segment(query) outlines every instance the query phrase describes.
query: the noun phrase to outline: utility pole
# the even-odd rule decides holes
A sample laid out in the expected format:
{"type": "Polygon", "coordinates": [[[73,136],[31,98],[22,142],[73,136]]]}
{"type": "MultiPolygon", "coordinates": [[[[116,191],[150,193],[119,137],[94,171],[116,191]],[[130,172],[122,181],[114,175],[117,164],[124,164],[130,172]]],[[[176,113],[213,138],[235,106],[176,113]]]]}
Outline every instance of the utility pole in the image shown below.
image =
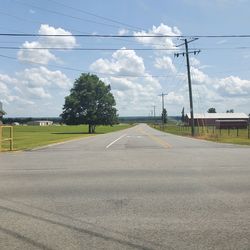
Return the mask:
{"type": "Polygon", "coordinates": [[[192,91],[191,76],[190,69],[189,54],[193,54],[195,55],[200,53],[200,50],[189,51],[188,44],[189,43],[194,41],[198,39],[199,38],[195,38],[188,41],[187,39],[184,39],[184,43],[181,44],[176,46],[177,47],[181,47],[179,46],[185,45],[185,50],[186,52],[177,53],[173,54],[177,57],[180,55],[186,56],[187,68],[188,81],[189,91],[190,111],[191,119],[191,132],[193,137],[195,135],[194,120],[193,103],[192,91]]]}
{"type": "Polygon", "coordinates": [[[155,105],[151,106],[154,108],[153,114],[154,116],[154,120],[156,115],[155,109],[156,111],[156,106],[155,105]]]}
{"type": "Polygon", "coordinates": [[[162,97],[162,126],[164,123],[163,118],[164,104],[164,98],[167,94],[168,93],[163,93],[162,91],[162,94],[158,95],[162,97]]]}

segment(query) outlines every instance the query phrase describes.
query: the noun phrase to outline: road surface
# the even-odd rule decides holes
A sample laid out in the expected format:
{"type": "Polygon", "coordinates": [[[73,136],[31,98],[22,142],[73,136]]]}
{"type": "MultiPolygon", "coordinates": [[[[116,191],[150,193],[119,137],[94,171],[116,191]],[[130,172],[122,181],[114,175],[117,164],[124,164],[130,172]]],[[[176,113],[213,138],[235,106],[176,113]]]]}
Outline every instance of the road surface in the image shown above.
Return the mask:
{"type": "Polygon", "coordinates": [[[142,124],[129,129],[113,133],[87,138],[26,152],[0,153],[0,249],[43,249],[47,250],[56,249],[210,249],[250,249],[250,147],[216,143],[166,134],[142,124]]]}

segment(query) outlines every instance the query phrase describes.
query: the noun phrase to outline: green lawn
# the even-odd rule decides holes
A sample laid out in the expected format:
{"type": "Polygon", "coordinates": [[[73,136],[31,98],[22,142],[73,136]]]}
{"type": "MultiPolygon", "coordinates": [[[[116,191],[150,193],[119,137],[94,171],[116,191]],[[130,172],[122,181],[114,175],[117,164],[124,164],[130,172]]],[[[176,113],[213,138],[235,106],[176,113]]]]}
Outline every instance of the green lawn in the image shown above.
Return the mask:
{"type": "MultiPolygon", "coordinates": [[[[195,130],[196,134],[196,138],[225,143],[231,143],[235,144],[248,145],[250,146],[250,139],[248,139],[248,129],[239,129],[237,137],[237,131],[232,129],[229,132],[227,129],[217,130],[212,127],[207,127],[202,129],[201,127],[199,128],[196,127],[195,130]]],[[[191,136],[191,128],[189,127],[182,127],[175,125],[171,124],[169,125],[165,125],[164,129],[163,129],[158,125],[152,126],[159,130],[169,133],[170,133],[183,136],[191,136]]]]}
{"type": "MultiPolygon", "coordinates": [[[[87,133],[88,129],[88,125],[68,126],[58,126],[52,125],[54,126],[42,126],[44,127],[36,126],[14,126],[14,150],[25,150],[50,144],[64,141],[83,137],[92,136],[87,133]]],[[[96,126],[96,134],[102,134],[116,131],[131,127],[131,125],[125,124],[120,124],[112,127],[110,126],[96,126]]],[[[9,129],[4,129],[3,137],[8,137],[9,129]]],[[[3,144],[3,149],[8,149],[9,145],[6,141],[3,144]]]]}

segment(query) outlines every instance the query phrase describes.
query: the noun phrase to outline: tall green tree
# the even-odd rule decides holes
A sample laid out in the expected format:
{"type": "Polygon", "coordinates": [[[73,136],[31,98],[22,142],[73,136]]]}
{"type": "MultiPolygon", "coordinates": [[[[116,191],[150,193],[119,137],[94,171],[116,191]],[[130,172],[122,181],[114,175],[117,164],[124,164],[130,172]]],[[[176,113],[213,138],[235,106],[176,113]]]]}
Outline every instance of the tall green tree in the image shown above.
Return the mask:
{"type": "Polygon", "coordinates": [[[167,110],[164,108],[162,112],[162,120],[163,124],[166,124],[167,122],[167,110]]]}
{"type": "Polygon", "coordinates": [[[181,113],[181,121],[184,122],[185,120],[185,113],[184,106],[181,113]]]}
{"type": "Polygon", "coordinates": [[[210,113],[216,113],[216,109],[214,108],[209,108],[207,112],[210,113]]]}
{"type": "Polygon", "coordinates": [[[113,94],[111,93],[111,89],[110,85],[107,85],[102,81],[95,75],[89,74],[81,74],[79,78],[75,80],[75,83],[70,91],[70,95],[65,97],[65,102],[61,116],[63,120],[66,124],[72,125],[81,124],[88,124],[89,128],[89,133],[94,133],[97,125],[112,125],[118,122],[117,111],[115,107],[116,103],[113,94]]]}

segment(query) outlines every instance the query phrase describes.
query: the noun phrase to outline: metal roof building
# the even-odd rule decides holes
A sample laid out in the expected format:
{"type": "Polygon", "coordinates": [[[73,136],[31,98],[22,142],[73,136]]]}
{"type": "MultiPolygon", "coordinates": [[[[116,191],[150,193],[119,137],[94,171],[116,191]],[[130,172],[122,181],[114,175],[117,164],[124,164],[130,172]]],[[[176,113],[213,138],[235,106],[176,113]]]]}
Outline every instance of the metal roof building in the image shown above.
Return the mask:
{"type": "MultiPolygon", "coordinates": [[[[195,113],[194,115],[194,119],[248,119],[249,117],[244,113],[199,113],[195,113]]],[[[190,113],[189,115],[188,113],[187,116],[190,120],[191,116],[190,113]]]]}
{"type": "MultiPolygon", "coordinates": [[[[246,121],[248,122],[249,118],[245,113],[200,113],[202,114],[195,113],[194,116],[194,120],[195,126],[215,126],[216,122],[217,121],[221,121],[225,120],[230,121],[235,121],[239,120],[246,121]]],[[[191,115],[189,114],[187,114],[185,120],[187,124],[191,125],[191,115]]]]}

